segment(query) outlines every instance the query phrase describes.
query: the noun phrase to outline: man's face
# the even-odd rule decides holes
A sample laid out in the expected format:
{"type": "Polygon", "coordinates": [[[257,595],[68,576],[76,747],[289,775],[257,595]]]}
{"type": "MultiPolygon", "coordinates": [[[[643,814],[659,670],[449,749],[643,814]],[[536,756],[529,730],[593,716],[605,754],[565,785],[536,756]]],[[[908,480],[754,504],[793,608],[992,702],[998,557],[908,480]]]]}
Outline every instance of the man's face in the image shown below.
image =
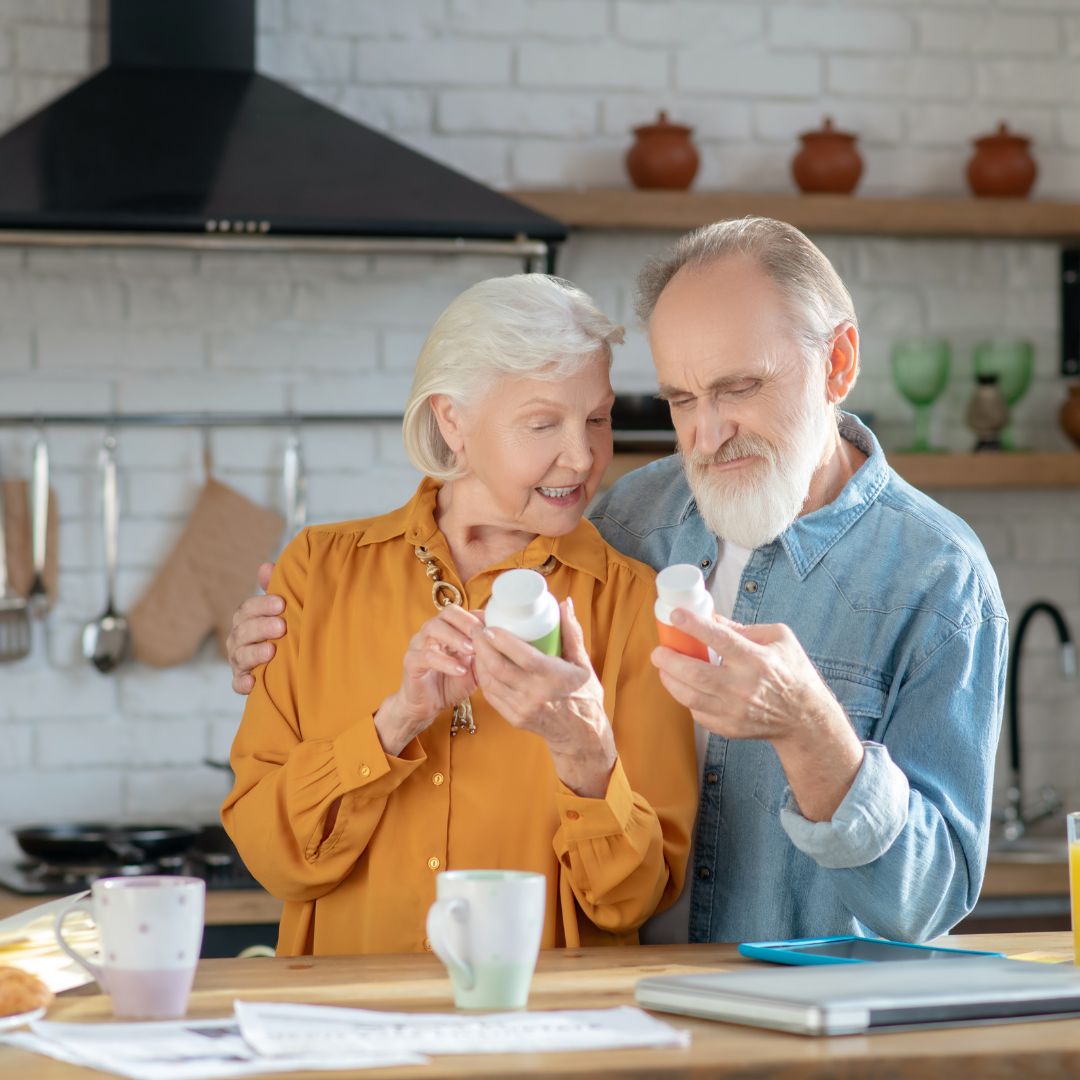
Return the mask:
{"type": "Polygon", "coordinates": [[[649,325],[650,341],[663,399],[668,400],[688,478],[704,520],[718,536],[752,549],[776,538],[800,514],[831,430],[835,431],[834,411],[826,395],[826,356],[811,360],[793,332],[792,317],[778,289],[754,263],[734,256],[702,269],[685,268],[678,272],[660,296],[649,325]]]}

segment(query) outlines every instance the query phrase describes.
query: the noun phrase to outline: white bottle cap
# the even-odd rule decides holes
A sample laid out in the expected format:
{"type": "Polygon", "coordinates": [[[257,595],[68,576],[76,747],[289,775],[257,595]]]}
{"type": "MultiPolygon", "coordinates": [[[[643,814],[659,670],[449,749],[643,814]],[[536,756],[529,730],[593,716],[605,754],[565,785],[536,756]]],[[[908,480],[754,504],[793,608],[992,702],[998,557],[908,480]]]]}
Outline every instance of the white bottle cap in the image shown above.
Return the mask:
{"type": "Polygon", "coordinates": [[[685,608],[696,611],[707,596],[707,592],[703,575],[699,568],[690,564],[676,564],[661,570],[657,576],[656,583],[659,599],[671,608],[685,608]]]}
{"type": "Polygon", "coordinates": [[[542,600],[547,590],[547,585],[543,576],[536,571],[528,569],[515,569],[501,574],[492,585],[492,597],[504,618],[526,618],[539,612],[542,600]]]}

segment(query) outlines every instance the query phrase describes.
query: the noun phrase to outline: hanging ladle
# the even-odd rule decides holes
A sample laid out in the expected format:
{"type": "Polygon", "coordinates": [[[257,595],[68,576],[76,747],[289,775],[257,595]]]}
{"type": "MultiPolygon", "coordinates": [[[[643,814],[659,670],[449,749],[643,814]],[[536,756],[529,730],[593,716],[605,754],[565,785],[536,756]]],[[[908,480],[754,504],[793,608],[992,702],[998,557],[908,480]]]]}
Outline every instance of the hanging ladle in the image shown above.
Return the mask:
{"type": "Polygon", "coordinates": [[[122,662],[128,651],[130,635],[126,618],[116,613],[114,600],[117,559],[118,505],[117,499],[116,439],[110,434],[105,438],[100,457],[103,477],[103,514],[106,581],[106,608],[103,614],[84,628],[82,642],[84,656],[103,673],[110,673],[122,662]]]}

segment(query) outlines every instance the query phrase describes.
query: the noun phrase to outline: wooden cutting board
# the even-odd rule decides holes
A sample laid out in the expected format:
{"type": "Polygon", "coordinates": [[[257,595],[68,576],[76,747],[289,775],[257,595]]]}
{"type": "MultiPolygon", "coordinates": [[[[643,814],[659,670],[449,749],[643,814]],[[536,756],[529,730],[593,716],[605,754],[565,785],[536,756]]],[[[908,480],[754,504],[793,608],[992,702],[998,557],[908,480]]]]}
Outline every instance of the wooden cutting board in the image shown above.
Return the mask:
{"type": "MultiPolygon", "coordinates": [[[[2,481],[4,505],[5,537],[10,588],[18,595],[27,597],[33,578],[32,543],[29,497],[29,482],[22,480],[10,479],[2,481]]],[[[50,489],[46,549],[45,581],[50,604],[56,603],[59,557],[59,522],[55,492],[50,489]]]]}

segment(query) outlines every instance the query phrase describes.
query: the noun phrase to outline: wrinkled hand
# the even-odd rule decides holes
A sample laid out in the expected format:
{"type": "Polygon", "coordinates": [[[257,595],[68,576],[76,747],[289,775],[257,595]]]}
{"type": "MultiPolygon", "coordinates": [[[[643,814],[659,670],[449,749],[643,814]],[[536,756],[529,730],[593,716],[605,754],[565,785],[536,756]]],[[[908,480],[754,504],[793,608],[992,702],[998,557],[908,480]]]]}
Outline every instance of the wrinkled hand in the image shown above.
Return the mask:
{"type": "Polygon", "coordinates": [[[711,647],[720,658],[720,663],[706,663],[661,646],[653,650],[652,659],[668,692],[690,710],[695,721],[704,728],[725,738],[769,740],[777,754],[802,814],[813,820],[829,820],[850,787],[863,760],[863,748],[843,709],[789,627],[783,624],[742,625],[717,615],[710,622],[680,608],[671,615],[674,625],[711,647]]]}
{"type": "Polygon", "coordinates": [[[603,797],[616,759],[614,736],[604,708],[604,693],[585,648],[582,630],[574,614],[571,600],[560,605],[561,620],[562,658],[547,656],[503,629],[484,629],[474,632],[476,677],[487,700],[512,726],[535,733],[546,741],[561,781],[578,794],[595,798],[603,797]]]}
{"type": "Polygon", "coordinates": [[[717,615],[711,622],[685,610],[675,610],[672,619],[675,626],[711,647],[722,660],[719,664],[708,663],[660,646],[653,651],[652,661],[659,670],[662,683],[676,700],[690,709],[696,723],[726,738],[781,740],[798,737],[815,717],[840,707],[789,627],[783,624],[741,625],[717,615]]]}
{"type": "Polygon", "coordinates": [[[395,756],[418,734],[429,727],[441,712],[471,695],[477,689],[477,678],[473,668],[474,650],[472,635],[484,626],[480,615],[451,604],[426,622],[411,639],[403,661],[403,677],[400,689],[384,701],[375,716],[375,724],[385,752],[395,756]]]}
{"type": "MultiPolygon", "coordinates": [[[[233,615],[233,625],[226,642],[228,659],[233,673],[232,689],[239,694],[248,695],[254,687],[256,681],[251,673],[254,668],[269,661],[277,651],[271,641],[281,638],[286,632],[285,620],[279,617],[285,609],[284,599],[276,595],[252,596],[243,602],[233,615]]],[[[265,591],[275,564],[267,562],[259,567],[257,578],[259,587],[265,591]]]]}

